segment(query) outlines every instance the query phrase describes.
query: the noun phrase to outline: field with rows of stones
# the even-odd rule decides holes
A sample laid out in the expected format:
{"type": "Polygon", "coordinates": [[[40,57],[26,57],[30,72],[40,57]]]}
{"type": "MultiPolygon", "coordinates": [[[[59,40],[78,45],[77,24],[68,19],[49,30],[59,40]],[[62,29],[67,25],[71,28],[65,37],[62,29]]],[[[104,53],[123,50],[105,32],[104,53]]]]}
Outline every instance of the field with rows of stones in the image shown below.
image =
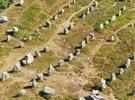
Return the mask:
{"type": "MultiPolygon", "coordinates": [[[[13,0],[12,3],[5,9],[0,12],[0,90],[0,100],[135,100],[135,0],[13,0]]],[[[1,1],[5,0],[0,0],[0,5],[2,5],[1,1]]]]}

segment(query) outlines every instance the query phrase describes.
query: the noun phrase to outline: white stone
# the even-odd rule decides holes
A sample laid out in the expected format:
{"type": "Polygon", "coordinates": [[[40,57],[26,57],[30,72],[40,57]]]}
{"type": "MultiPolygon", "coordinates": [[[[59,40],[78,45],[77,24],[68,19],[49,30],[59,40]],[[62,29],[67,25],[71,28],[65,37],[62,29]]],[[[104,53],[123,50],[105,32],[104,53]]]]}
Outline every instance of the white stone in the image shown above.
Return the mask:
{"type": "Polygon", "coordinates": [[[21,91],[20,89],[17,95],[20,96],[24,96],[26,93],[25,89],[21,89],[21,91]]]}
{"type": "Polygon", "coordinates": [[[109,23],[108,19],[107,21],[106,19],[105,24],[108,25],[109,23]]]}
{"type": "Polygon", "coordinates": [[[132,60],[128,59],[126,60],[124,65],[126,66],[124,67],[129,67],[131,63],[131,61],[132,60]]]}
{"type": "Polygon", "coordinates": [[[94,7],[97,7],[98,6],[98,2],[96,1],[94,1],[93,4],[94,7]]]}
{"type": "Polygon", "coordinates": [[[84,48],[86,45],[86,43],[84,39],[80,44],[81,44],[81,48],[84,48]]]}
{"type": "Polygon", "coordinates": [[[87,13],[86,11],[87,15],[90,14],[90,8],[87,8],[87,13]]]}
{"type": "Polygon", "coordinates": [[[102,79],[101,80],[101,85],[102,89],[105,89],[107,87],[106,82],[106,80],[102,79]]]}
{"type": "Polygon", "coordinates": [[[92,95],[98,95],[99,94],[99,90],[97,90],[93,89],[92,91],[92,95]]]}
{"type": "Polygon", "coordinates": [[[2,81],[8,80],[9,78],[9,73],[5,71],[2,73],[2,78],[1,76],[2,81]]]}
{"type": "Polygon", "coordinates": [[[24,4],[24,0],[20,0],[19,4],[22,6],[24,4]]]}
{"type": "Polygon", "coordinates": [[[51,64],[50,64],[48,68],[48,74],[50,75],[54,74],[55,70],[51,64]]]}
{"type": "Polygon", "coordinates": [[[58,16],[56,15],[52,18],[55,20],[59,19],[58,18],[58,16]]]}
{"type": "Polygon", "coordinates": [[[75,49],[75,55],[78,56],[79,55],[81,50],[79,49],[75,49]]]}
{"type": "Polygon", "coordinates": [[[116,80],[116,77],[115,73],[112,73],[111,76],[111,80],[114,81],[116,80]]]}
{"type": "Polygon", "coordinates": [[[36,78],[42,81],[43,79],[44,81],[44,77],[43,73],[38,73],[40,74],[37,74],[36,78]]]}
{"type": "Polygon", "coordinates": [[[126,6],[123,6],[122,11],[125,11],[126,10],[126,6]]]}
{"type": "Polygon", "coordinates": [[[99,28],[100,28],[101,31],[104,27],[103,23],[101,23],[99,28]]]}
{"type": "Polygon", "coordinates": [[[83,97],[80,97],[79,100],[87,100],[83,97]]]}
{"type": "Polygon", "coordinates": [[[116,15],[113,15],[111,21],[115,21],[116,19],[116,15]]]}
{"type": "Polygon", "coordinates": [[[9,21],[9,19],[5,16],[0,16],[0,23],[4,23],[9,21]]]}
{"type": "Polygon", "coordinates": [[[46,88],[43,88],[41,92],[45,94],[55,94],[55,89],[48,87],[44,87],[46,88]]]}
{"type": "Polygon", "coordinates": [[[124,74],[124,69],[122,68],[119,69],[119,73],[120,75],[124,74]]]}
{"type": "Polygon", "coordinates": [[[94,33],[90,33],[89,37],[90,35],[90,40],[94,40],[95,38],[95,37],[94,33]]]}
{"type": "Polygon", "coordinates": [[[32,54],[30,53],[28,54],[21,60],[22,64],[26,65],[27,64],[31,64],[34,60],[34,58],[32,54]]]}
{"type": "Polygon", "coordinates": [[[73,61],[74,56],[71,52],[68,57],[70,62],[72,59],[73,61]]]}
{"type": "Polygon", "coordinates": [[[66,11],[64,9],[61,9],[61,14],[62,14],[66,11]]]}
{"type": "Polygon", "coordinates": [[[12,38],[12,36],[11,35],[7,35],[7,37],[6,41],[9,42],[12,38]]]}
{"type": "Polygon", "coordinates": [[[89,100],[103,100],[105,99],[101,96],[97,95],[91,95],[90,97],[92,98],[89,100]]]}
{"type": "Polygon", "coordinates": [[[64,60],[60,60],[58,63],[58,64],[60,67],[64,66],[64,62],[65,64],[64,60]]]}
{"type": "Polygon", "coordinates": [[[46,20],[46,25],[47,27],[51,27],[52,25],[52,23],[48,20],[47,22],[46,20]]]}
{"type": "Polygon", "coordinates": [[[73,2],[74,5],[76,2],[76,0],[71,1],[73,2]]]}
{"type": "Polygon", "coordinates": [[[121,16],[122,13],[121,10],[119,10],[118,15],[119,16],[121,16]]]}
{"type": "Polygon", "coordinates": [[[20,47],[24,47],[24,42],[22,41],[20,41],[20,47]]]}
{"type": "Polygon", "coordinates": [[[86,15],[84,12],[82,15],[82,19],[83,19],[87,16],[86,15]]]}
{"type": "Polygon", "coordinates": [[[69,33],[69,31],[67,27],[65,28],[64,29],[64,33],[65,35],[69,33]]]}

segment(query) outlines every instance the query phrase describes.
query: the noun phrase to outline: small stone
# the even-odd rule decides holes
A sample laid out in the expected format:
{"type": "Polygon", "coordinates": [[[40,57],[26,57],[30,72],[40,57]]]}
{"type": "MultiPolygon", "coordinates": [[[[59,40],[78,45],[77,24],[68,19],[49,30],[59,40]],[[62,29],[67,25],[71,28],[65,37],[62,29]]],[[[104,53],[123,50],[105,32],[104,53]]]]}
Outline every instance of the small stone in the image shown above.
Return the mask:
{"type": "Polygon", "coordinates": [[[37,74],[36,79],[38,80],[42,80],[40,81],[44,80],[44,76],[43,73],[38,73],[40,74],[37,74]]]}
{"type": "Polygon", "coordinates": [[[124,69],[122,68],[119,69],[119,74],[122,75],[124,74],[124,69]]]}
{"type": "Polygon", "coordinates": [[[49,87],[46,87],[44,88],[40,91],[44,94],[55,94],[55,90],[54,89],[49,87]]]}
{"type": "Polygon", "coordinates": [[[51,64],[50,64],[48,68],[48,74],[50,75],[54,74],[55,70],[51,64]]]}
{"type": "Polygon", "coordinates": [[[41,57],[41,56],[40,52],[36,50],[35,53],[36,57],[41,57]]]}
{"type": "Polygon", "coordinates": [[[116,80],[116,77],[115,73],[112,73],[111,76],[111,80],[114,81],[116,80]]]}
{"type": "Polygon", "coordinates": [[[69,62],[70,61],[73,60],[74,56],[71,52],[68,57],[69,62]]]}
{"type": "Polygon", "coordinates": [[[21,70],[22,68],[20,63],[19,63],[15,64],[15,65],[13,69],[14,72],[17,72],[21,70]]]}
{"type": "Polygon", "coordinates": [[[37,84],[36,79],[33,79],[31,85],[32,83],[32,87],[36,87],[37,84]]]}
{"type": "Polygon", "coordinates": [[[101,31],[104,27],[103,23],[101,23],[99,28],[100,28],[101,31]]]}
{"type": "Polygon", "coordinates": [[[4,81],[9,79],[9,73],[5,71],[2,73],[2,79],[1,77],[2,81],[4,81]]]}
{"type": "Polygon", "coordinates": [[[64,66],[64,62],[65,64],[64,60],[60,60],[58,63],[59,67],[60,67],[64,66]]]}
{"type": "Polygon", "coordinates": [[[25,89],[21,89],[18,93],[17,96],[24,96],[26,93],[25,89]]]}

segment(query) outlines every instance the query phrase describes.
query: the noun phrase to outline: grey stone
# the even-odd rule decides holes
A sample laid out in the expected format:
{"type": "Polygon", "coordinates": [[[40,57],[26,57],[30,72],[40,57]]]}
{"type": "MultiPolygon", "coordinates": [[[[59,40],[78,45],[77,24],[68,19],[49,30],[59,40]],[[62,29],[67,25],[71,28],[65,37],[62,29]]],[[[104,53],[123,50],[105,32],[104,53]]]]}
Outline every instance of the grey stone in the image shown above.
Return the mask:
{"type": "Polygon", "coordinates": [[[50,75],[54,74],[55,70],[51,64],[50,64],[48,68],[48,74],[50,75]]]}
{"type": "Polygon", "coordinates": [[[12,36],[11,35],[7,35],[7,37],[6,41],[9,42],[12,38],[12,36]]]}
{"type": "Polygon", "coordinates": [[[32,83],[32,87],[36,87],[37,84],[36,79],[33,79],[31,85],[32,83]]]}
{"type": "Polygon", "coordinates": [[[32,54],[30,53],[26,55],[21,61],[22,64],[26,65],[27,64],[31,64],[34,60],[34,58],[32,54]]]}
{"type": "Polygon", "coordinates": [[[43,94],[55,94],[55,89],[48,87],[43,88],[41,91],[43,94]]]}
{"type": "Polygon", "coordinates": [[[123,70],[125,69],[121,68],[119,70],[119,74],[122,75],[123,75],[125,71],[123,70]]]}
{"type": "Polygon", "coordinates": [[[46,22],[46,27],[51,27],[52,25],[52,24],[49,20],[47,21],[46,22]]]}
{"type": "Polygon", "coordinates": [[[127,59],[124,64],[126,68],[130,66],[131,62],[131,60],[129,59],[127,59]]]}
{"type": "Polygon", "coordinates": [[[0,23],[4,23],[9,21],[9,19],[5,16],[0,16],[0,23]]]}
{"type": "Polygon", "coordinates": [[[22,68],[20,63],[18,63],[14,65],[13,71],[16,72],[21,70],[22,68]]]}
{"type": "Polygon", "coordinates": [[[111,19],[111,21],[115,21],[116,19],[116,15],[113,15],[111,19]]]}
{"type": "Polygon", "coordinates": [[[35,53],[36,57],[41,57],[41,56],[40,52],[36,50],[35,53]]]}
{"type": "Polygon", "coordinates": [[[135,96],[135,88],[133,88],[132,91],[132,96],[135,96]]]}
{"type": "Polygon", "coordinates": [[[2,78],[1,76],[2,81],[8,80],[9,78],[9,73],[5,71],[2,73],[2,78]]]}
{"type": "Polygon", "coordinates": [[[101,80],[101,88],[104,89],[107,87],[106,82],[106,80],[102,79],[101,80]]]}
{"type": "Polygon", "coordinates": [[[58,19],[58,16],[56,15],[54,15],[53,19],[56,20],[58,19]]]}
{"type": "Polygon", "coordinates": [[[83,48],[86,46],[86,43],[84,39],[80,44],[82,49],[83,48]]]}
{"type": "Polygon", "coordinates": [[[75,54],[73,55],[78,56],[79,55],[81,50],[79,49],[75,49],[75,54]]]}
{"type": "Polygon", "coordinates": [[[21,91],[20,89],[17,95],[18,96],[24,96],[26,94],[26,90],[25,89],[21,89],[21,91]]]}
{"type": "Polygon", "coordinates": [[[102,22],[99,27],[100,31],[101,30],[104,28],[104,24],[102,22]]]}
{"type": "Polygon", "coordinates": [[[60,67],[64,66],[64,62],[65,64],[64,60],[60,60],[58,63],[59,67],[60,67]]]}
{"type": "Polygon", "coordinates": [[[38,75],[37,73],[36,79],[41,80],[41,81],[44,80],[44,76],[43,73],[39,73],[38,75]]]}
{"type": "Polygon", "coordinates": [[[68,57],[69,62],[70,61],[74,59],[74,56],[71,52],[68,57]]]}

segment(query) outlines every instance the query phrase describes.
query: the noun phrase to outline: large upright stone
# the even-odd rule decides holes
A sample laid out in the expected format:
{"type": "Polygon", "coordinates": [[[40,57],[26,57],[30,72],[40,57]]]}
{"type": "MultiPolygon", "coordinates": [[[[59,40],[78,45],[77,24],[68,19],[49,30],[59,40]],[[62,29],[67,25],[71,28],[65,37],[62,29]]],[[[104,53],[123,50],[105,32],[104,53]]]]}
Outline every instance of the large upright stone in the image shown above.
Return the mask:
{"type": "Polygon", "coordinates": [[[32,54],[30,53],[26,55],[21,61],[21,62],[23,65],[30,64],[34,61],[34,58],[32,54]]]}
{"type": "Polygon", "coordinates": [[[125,71],[123,70],[125,69],[121,68],[119,70],[119,74],[122,75],[123,75],[125,71]]]}
{"type": "Polygon", "coordinates": [[[54,15],[53,19],[56,20],[58,19],[58,16],[56,15],[54,15]]]}
{"type": "Polygon", "coordinates": [[[64,9],[61,9],[60,13],[61,12],[62,15],[65,11],[64,9]]]}
{"type": "Polygon", "coordinates": [[[77,56],[79,55],[81,50],[79,49],[75,49],[75,51],[74,55],[77,56]]]}
{"type": "Polygon", "coordinates": [[[8,80],[9,78],[9,73],[5,71],[2,73],[2,78],[1,76],[2,81],[8,80]]]}
{"type": "Polygon", "coordinates": [[[11,35],[7,35],[7,37],[6,41],[9,42],[12,38],[12,36],[11,35]]]}
{"type": "Polygon", "coordinates": [[[104,24],[102,22],[99,27],[100,31],[101,30],[104,28],[104,24]]]}
{"type": "Polygon", "coordinates": [[[111,22],[116,20],[116,15],[113,15],[111,19],[111,22]]]}
{"type": "Polygon", "coordinates": [[[52,23],[48,20],[47,22],[46,20],[46,25],[44,26],[48,27],[51,27],[52,25],[52,23]]]}
{"type": "Polygon", "coordinates": [[[89,15],[90,13],[90,8],[87,8],[86,14],[89,15]]]}
{"type": "Polygon", "coordinates": [[[6,34],[9,35],[13,35],[19,31],[18,27],[13,27],[13,28],[6,31],[6,34]]]}
{"type": "Polygon", "coordinates": [[[52,75],[55,71],[55,70],[51,64],[50,64],[48,68],[48,75],[52,75]]]}

